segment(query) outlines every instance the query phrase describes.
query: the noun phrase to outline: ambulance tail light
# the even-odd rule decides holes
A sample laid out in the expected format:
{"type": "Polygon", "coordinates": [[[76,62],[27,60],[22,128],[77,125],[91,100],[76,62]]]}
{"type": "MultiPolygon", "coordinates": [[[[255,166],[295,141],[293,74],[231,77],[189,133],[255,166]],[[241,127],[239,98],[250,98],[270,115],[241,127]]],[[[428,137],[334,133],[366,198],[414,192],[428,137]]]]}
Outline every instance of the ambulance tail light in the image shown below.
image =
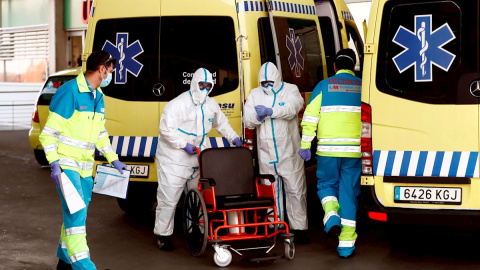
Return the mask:
{"type": "Polygon", "coordinates": [[[378,212],[370,212],[369,210],[368,215],[370,219],[385,222],[387,222],[387,215],[386,213],[378,212]]]}
{"type": "Polygon", "coordinates": [[[367,104],[362,102],[361,107],[361,119],[362,123],[361,142],[361,149],[362,155],[361,159],[362,163],[362,171],[363,175],[373,175],[373,160],[372,156],[373,152],[372,147],[372,134],[371,130],[372,126],[371,115],[371,106],[367,104]]]}
{"type": "Polygon", "coordinates": [[[254,150],[256,149],[256,130],[254,129],[245,128],[245,139],[244,143],[248,146],[249,150],[253,151],[254,150]]]}
{"type": "Polygon", "coordinates": [[[38,107],[37,103],[35,103],[34,108],[34,110],[32,114],[32,121],[38,123],[39,123],[38,107]]]}

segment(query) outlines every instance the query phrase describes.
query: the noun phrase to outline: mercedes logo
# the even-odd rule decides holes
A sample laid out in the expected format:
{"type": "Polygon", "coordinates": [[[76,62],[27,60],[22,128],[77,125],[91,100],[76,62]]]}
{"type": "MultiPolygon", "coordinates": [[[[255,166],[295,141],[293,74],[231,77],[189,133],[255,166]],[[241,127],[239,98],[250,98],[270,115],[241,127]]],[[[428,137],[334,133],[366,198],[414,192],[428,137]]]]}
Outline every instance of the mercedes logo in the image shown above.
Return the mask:
{"type": "Polygon", "coordinates": [[[154,95],[158,96],[162,96],[164,94],[165,90],[165,88],[163,84],[159,83],[158,83],[154,85],[152,91],[154,94],[154,95]]]}
{"type": "Polygon", "coordinates": [[[470,91],[471,95],[477,98],[480,98],[480,80],[474,80],[470,85],[470,91]]]}

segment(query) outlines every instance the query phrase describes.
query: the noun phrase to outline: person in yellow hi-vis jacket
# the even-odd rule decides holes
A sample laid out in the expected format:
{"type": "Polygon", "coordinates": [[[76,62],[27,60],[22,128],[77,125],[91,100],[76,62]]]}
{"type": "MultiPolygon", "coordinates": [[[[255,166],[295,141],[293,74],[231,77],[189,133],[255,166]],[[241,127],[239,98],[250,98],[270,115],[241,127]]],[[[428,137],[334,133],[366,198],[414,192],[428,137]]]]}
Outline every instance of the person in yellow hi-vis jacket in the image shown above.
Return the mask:
{"type": "Polygon", "coordinates": [[[105,125],[105,113],[104,98],[100,87],[106,87],[112,79],[112,73],[116,60],[107,52],[100,50],[92,53],[87,60],[86,73],[79,74],[77,78],[68,82],[59,88],[53,97],[49,108],[50,112],[45,126],[39,137],[52,171],[51,176],[57,186],[61,199],[63,215],[63,223],[61,231],[61,238],[57,251],[58,262],[57,269],[80,269],[90,270],[97,269],[91,260],[86,240],[86,221],[88,205],[91,199],[93,185],[92,172],[94,161],[93,155],[96,147],[117,170],[121,171],[127,167],[118,160],[117,154],[113,151],[105,125]],[[69,211],[59,186],[58,175],[63,171],[72,182],[85,203],[87,207],[71,215],[69,211]]]}
{"type": "Polygon", "coordinates": [[[317,152],[317,162],[318,194],[325,212],[324,223],[328,242],[337,246],[340,257],[350,257],[354,253],[357,235],[355,231],[356,225],[356,213],[358,205],[357,197],[360,193],[361,155],[360,145],[361,127],[361,79],[354,75],[354,69],[356,56],[352,49],[342,49],[337,53],[334,65],[336,75],[321,81],[315,88],[302,118],[302,138],[300,156],[305,160],[309,160],[311,156],[310,148],[312,140],[316,137],[318,141],[317,152]]]}

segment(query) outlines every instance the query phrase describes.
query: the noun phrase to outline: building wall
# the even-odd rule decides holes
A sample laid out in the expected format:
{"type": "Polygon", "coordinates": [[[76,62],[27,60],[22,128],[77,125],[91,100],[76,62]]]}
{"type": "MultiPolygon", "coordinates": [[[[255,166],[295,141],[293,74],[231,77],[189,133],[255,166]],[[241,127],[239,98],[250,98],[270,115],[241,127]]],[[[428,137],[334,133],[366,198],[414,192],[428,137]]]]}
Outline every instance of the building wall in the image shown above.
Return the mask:
{"type": "Polygon", "coordinates": [[[1,6],[2,14],[1,12],[2,27],[14,27],[34,25],[48,24],[49,6],[48,0],[2,0],[1,2],[2,8],[1,6]],[[32,2],[36,2],[33,5],[32,2]]]}

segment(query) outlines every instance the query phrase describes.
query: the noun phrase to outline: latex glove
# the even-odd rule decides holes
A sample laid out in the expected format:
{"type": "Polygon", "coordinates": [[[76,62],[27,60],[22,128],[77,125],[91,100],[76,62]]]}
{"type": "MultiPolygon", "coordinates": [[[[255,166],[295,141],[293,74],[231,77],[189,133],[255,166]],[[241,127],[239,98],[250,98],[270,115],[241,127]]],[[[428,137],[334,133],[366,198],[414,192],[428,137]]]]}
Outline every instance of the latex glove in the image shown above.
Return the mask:
{"type": "Polygon", "coordinates": [[[265,117],[260,117],[257,113],[256,119],[257,117],[257,121],[262,122],[263,121],[265,117]]]}
{"type": "Polygon", "coordinates": [[[242,142],[241,138],[239,137],[238,137],[233,140],[233,144],[237,147],[241,147],[243,145],[242,142]]]}
{"type": "Polygon", "coordinates": [[[273,110],[272,108],[268,108],[262,105],[258,105],[254,107],[257,113],[257,121],[260,117],[263,120],[265,117],[270,116],[273,114],[273,110]]]}
{"type": "Polygon", "coordinates": [[[308,161],[311,159],[311,153],[310,149],[300,149],[298,153],[299,153],[299,154],[302,158],[303,160],[308,161]]]}
{"type": "Polygon", "coordinates": [[[192,155],[197,154],[196,146],[189,143],[187,143],[187,145],[183,148],[181,148],[189,154],[192,155]]]}
{"type": "Polygon", "coordinates": [[[126,165],[118,160],[114,160],[112,163],[113,166],[122,174],[123,174],[123,170],[126,170],[127,169],[126,165]]]}
{"type": "Polygon", "coordinates": [[[51,177],[54,181],[57,187],[60,188],[60,184],[59,182],[58,175],[62,173],[62,171],[61,169],[58,161],[54,161],[54,162],[50,164],[51,170],[52,170],[51,175],[51,177]]]}

